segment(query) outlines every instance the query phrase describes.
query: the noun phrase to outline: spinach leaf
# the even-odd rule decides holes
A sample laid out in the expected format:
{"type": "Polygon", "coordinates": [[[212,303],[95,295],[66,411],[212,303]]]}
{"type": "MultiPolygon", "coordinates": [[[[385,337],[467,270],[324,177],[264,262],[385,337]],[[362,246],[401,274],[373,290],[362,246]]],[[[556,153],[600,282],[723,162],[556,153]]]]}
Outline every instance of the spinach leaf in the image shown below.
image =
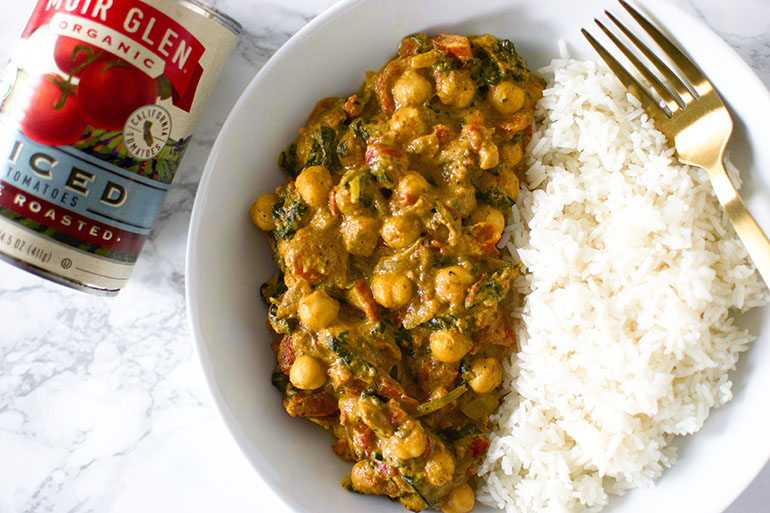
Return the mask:
{"type": "Polygon", "coordinates": [[[403,351],[407,352],[410,356],[414,356],[415,347],[414,346],[414,341],[409,331],[401,325],[397,327],[393,321],[388,317],[384,317],[371,332],[373,338],[378,338],[384,336],[392,336],[399,348],[403,351]]]}
{"type": "Polygon", "coordinates": [[[486,274],[477,282],[473,284],[465,300],[465,307],[469,309],[479,305],[493,306],[501,301],[507,296],[511,286],[512,276],[512,268],[510,263],[490,274],[486,274]]]}
{"type": "Polygon", "coordinates": [[[473,330],[473,325],[472,318],[468,317],[457,317],[451,314],[445,314],[436,316],[422,324],[420,326],[432,331],[447,330],[456,330],[466,334],[473,330]]]}
{"type": "Polygon", "coordinates": [[[496,61],[492,59],[485,53],[481,53],[479,57],[471,61],[470,64],[472,68],[471,77],[477,85],[479,87],[494,85],[502,81],[503,77],[501,70],[496,61]]]}
{"type": "Polygon", "coordinates": [[[359,203],[368,208],[373,206],[376,194],[378,190],[377,181],[372,173],[364,167],[356,170],[351,170],[345,173],[339,183],[349,192],[352,203],[359,203]]]}
{"type": "Polygon", "coordinates": [[[432,43],[425,33],[416,33],[402,39],[399,48],[399,55],[404,56],[409,55],[413,55],[426,52],[432,49],[432,43]]]}
{"type": "Polygon", "coordinates": [[[290,177],[295,178],[297,177],[301,169],[296,153],[297,147],[296,143],[292,143],[289,148],[280,154],[279,159],[279,165],[290,177]]]}
{"type": "Polygon", "coordinates": [[[335,130],[326,126],[320,126],[311,136],[314,141],[306,160],[303,169],[311,166],[318,165],[322,166],[331,171],[338,170],[340,166],[337,154],[337,134],[335,130]]]}
{"type": "Polygon", "coordinates": [[[372,375],[376,371],[375,366],[363,358],[350,347],[349,338],[349,332],[345,331],[335,336],[327,336],[325,341],[326,347],[340,358],[343,362],[354,370],[359,370],[372,375]]]}
{"type": "Polygon", "coordinates": [[[350,123],[350,128],[358,139],[362,142],[362,144],[366,145],[371,134],[370,133],[363,118],[359,118],[350,123]]]}
{"type": "Polygon", "coordinates": [[[268,308],[268,320],[272,329],[277,333],[284,334],[290,334],[297,328],[298,324],[297,319],[290,317],[278,317],[277,313],[278,311],[278,303],[272,303],[268,308]]]}
{"type": "Polygon", "coordinates": [[[284,394],[292,387],[288,377],[277,367],[271,375],[271,383],[277,388],[284,394]]]}
{"type": "Polygon", "coordinates": [[[503,190],[496,186],[490,186],[483,195],[483,199],[490,205],[507,212],[515,203],[515,200],[504,192],[503,190]]]}
{"type": "Polygon", "coordinates": [[[284,189],[281,197],[278,203],[273,206],[272,217],[276,226],[272,233],[280,240],[288,240],[298,231],[305,216],[308,212],[308,207],[297,192],[294,184],[287,184],[284,189]]]}
{"type": "Polygon", "coordinates": [[[520,63],[520,58],[515,48],[514,44],[510,40],[504,39],[499,39],[498,44],[497,53],[501,60],[507,63],[513,63],[517,65],[520,63]]]}
{"type": "Polygon", "coordinates": [[[272,303],[271,299],[275,300],[283,294],[287,289],[284,279],[284,272],[279,271],[271,280],[263,284],[260,289],[260,293],[263,300],[268,306],[272,303]]]}
{"type": "Polygon", "coordinates": [[[470,423],[464,426],[454,426],[441,430],[440,433],[445,440],[449,442],[455,442],[468,436],[480,435],[481,432],[474,423],[470,423]]]}
{"type": "Polygon", "coordinates": [[[459,69],[459,63],[454,59],[450,57],[442,51],[440,55],[432,66],[433,73],[438,73],[444,76],[448,75],[454,70],[459,69]]]}
{"type": "Polygon", "coordinates": [[[475,50],[475,58],[470,63],[472,77],[479,87],[494,85],[505,79],[524,80],[526,69],[523,61],[517,52],[514,45],[511,41],[503,39],[497,40],[489,36],[482,36],[472,40],[475,50]]]}

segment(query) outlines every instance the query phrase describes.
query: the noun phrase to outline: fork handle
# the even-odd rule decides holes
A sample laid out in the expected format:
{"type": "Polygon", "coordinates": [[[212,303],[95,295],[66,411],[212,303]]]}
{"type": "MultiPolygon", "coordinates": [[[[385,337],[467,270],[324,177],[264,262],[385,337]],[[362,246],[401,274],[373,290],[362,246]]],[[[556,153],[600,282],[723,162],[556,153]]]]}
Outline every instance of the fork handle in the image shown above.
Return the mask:
{"type": "Polygon", "coordinates": [[[711,179],[717,198],[725,210],[730,221],[741,240],[744,244],[749,255],[760,274],[766,285],[770,286],[770,241],[749,211],[726,172],[721,160],[706,169],[711,179]]]}

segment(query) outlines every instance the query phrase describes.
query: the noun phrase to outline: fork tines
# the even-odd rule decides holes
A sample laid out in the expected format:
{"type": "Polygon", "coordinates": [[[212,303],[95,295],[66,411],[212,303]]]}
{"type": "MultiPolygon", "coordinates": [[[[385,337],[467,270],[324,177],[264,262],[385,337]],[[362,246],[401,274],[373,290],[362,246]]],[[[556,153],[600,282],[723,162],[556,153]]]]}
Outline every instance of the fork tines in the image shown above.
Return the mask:
{"type": "Polygon", "coordinates": [[[640,102],[649,115],[658,122],[663,122],[701,96],[712,92],[713,88],[706,78],[692,62],[648,20],[624,0],[619,0],[620,4],[652,39],[675,65],[683,78],[687,80],[687,84],[643,42],[609,11],[604,11],[607,16],[642,55],[661,74],[663,81],[638,56],[598,19],[594,20],[602,30],[651,86],[665,105],[664,109],[647,89],[609,52],[585,29],[580,30],[593,47],[624,85],[640,102]]]}

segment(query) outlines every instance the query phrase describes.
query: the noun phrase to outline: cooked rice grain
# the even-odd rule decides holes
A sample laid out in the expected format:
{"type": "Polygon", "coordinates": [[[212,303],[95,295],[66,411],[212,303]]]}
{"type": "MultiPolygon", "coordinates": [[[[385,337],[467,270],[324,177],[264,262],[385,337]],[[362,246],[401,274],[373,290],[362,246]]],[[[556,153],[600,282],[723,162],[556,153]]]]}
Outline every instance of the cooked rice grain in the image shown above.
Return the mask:
{"type": "Polygon", "coordinates": [[[506,366],[506,385],[511,391],[492,420],[491,448],[480,473],[479,501],[514,513],[599,511],[608,501],[608,495],[649,484],[677,459],[672,438],[699,430],[712,407],[720,406],[731,398],[729,374],[753,337],[733,324],[731,313],[765,304],[767,292],[720,209],[705,171],[680,165],[647,115],[603,65],[561,58],[542,71],[551,78],[536,114],[536,131],[528,150],[527,189],[523,190],[502,244],[507,245],[526,270],[516,284],[524,303],[513,312],[521,349],[506,366]]]}

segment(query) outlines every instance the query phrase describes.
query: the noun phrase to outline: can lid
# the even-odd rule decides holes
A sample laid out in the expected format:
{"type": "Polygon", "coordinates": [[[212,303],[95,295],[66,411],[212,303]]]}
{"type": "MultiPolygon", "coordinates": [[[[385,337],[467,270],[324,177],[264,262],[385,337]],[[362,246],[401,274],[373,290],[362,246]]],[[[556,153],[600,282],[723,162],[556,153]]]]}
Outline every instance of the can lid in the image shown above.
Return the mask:
{"type": "Polygon", "coordinates": [[[190,9],[203,15],[208,16],[220,24],[227,28],[236,35],[239,35],[243,29],[242,25],[233,18],[213,7],[201,0],[178,0],[180,4],[184,5],[190,9]]]}

